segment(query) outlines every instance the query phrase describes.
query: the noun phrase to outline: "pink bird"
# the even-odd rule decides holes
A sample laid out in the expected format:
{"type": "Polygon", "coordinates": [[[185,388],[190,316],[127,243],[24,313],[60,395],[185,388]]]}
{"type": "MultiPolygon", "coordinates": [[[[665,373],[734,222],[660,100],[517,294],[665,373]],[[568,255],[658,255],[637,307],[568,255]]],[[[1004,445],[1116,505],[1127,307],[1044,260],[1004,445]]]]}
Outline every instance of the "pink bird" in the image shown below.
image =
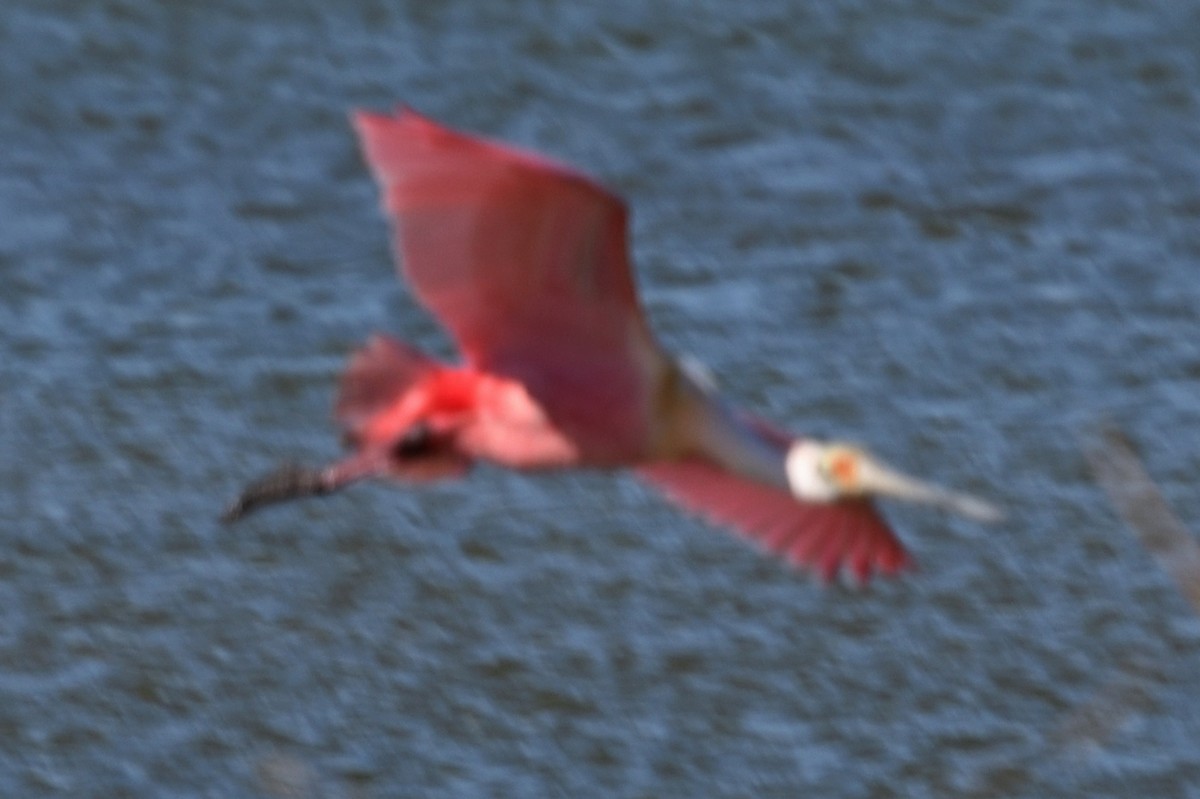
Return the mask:
{"type": "Polygon", "coordinates": [[[639,305],[628,258],[626,207],[620,198],[582,174],[539,155],[448,129],[407,109],[391,116],[359,112],[353,121],[393,226],[400,272],[455,339],[464,358],[461,365],[441,364],[402,342],[378,334],[352,356],[333,410],[352,451],[347,457],[322,469],[286,467],[249,486],[224,515],[229,522],[266,503],[331,492],[363,478],[388,478],[409,482],[460,476],[478,459],[525,471],[575,467],[629,467],[675,502],[831,580],[844,569],[863,582],[873,573],[894,573],[909,563],[908,554],[870,501],[876,495],[933,504],[983,521],[998,518],[997,510],[977,499],[904,476],[855,446],[792,437],[725,404],[706,379],[670,356],[655,340],[639,305]]]}

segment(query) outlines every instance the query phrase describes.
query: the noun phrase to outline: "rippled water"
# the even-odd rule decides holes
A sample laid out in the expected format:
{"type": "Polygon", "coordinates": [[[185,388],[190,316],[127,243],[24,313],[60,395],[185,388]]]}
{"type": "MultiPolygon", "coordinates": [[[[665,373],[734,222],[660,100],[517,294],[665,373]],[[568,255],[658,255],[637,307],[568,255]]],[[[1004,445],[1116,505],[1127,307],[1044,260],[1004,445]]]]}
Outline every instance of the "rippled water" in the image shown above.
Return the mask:
{"type": "Polygon", "coordinates": [[[1108,507],[1080,457],[1080,437],[1102,416],[1125,426],[1181,516],[1198,529],[1200,186],[1200,14],[1192,4],[1015,2],[803,3],[559,3],[9,2],[0,11],[0,512],[0,794],[7,796],[1181,796],[1200,790],[1200,624],[1108,507]],[[387,329],[445,356],[448,342],[392,276],[384,225],[346,120],[348,109],[404,102],[454,124],[536,147],[582,166],[632,199],[642,296],[665,343],[708,361],[736,400],[800,431],[860,439],[903,467],[995,498],[1012,512],[995,530],[904,508],[888,508],[923,569],[864,591],[820,587],[672,510],[626,476],[587,474],[529,479],[485,468],[466,482],[411,493],[374,487],[261,515],[231,530],[214,517],[244,479],[284,458],[319,461],[336,451],[328,405],[345,353],[375,329],[387,329]],[[1071,732],[1080,702],[1106,716],[1095,732],[1071,732]]]}

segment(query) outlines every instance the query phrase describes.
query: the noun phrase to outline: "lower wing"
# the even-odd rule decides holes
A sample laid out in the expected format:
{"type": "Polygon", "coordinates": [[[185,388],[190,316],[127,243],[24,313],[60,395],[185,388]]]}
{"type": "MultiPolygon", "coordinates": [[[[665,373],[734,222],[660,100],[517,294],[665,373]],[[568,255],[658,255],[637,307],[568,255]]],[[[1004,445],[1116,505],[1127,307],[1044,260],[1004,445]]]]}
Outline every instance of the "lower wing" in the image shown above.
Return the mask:
{"type": "Polygon", "coordinates": [[[797,566],[810,568],[828,582],[845,568],[863,583],[874,573],[892,574],[912,564],[910,557],[873,505],[865,500],[844,500],[827,504],[800,502],[786,491],[739,477],[700,459],[655,462],[637,468],[638,475],[657,488],[678,505],[723,526],[727,526],[797,566]]]}

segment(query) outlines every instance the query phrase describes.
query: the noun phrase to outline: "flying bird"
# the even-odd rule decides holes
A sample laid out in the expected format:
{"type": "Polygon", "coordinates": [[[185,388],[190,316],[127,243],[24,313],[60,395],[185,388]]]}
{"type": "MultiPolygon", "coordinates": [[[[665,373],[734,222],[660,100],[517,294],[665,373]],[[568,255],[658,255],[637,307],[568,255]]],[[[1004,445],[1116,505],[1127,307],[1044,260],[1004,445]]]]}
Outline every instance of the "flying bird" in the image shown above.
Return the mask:
{"type": "Polygon", "coordinates": [[[996,509],[981,500],[903,475],[855,445],[792,436],[727,404],[703,376],[674,358],[657,343],[640,307],[629,261],[626,205],[617,195],[570,167],[525,150],[452,130],[406,108],[389,115],[359,111],[353,121],[392,228],[400,275],[454,338],[463,357],[460,365],[446,365],[393,338],[377,334],[352,356],[341,380],[333,412],[351,452],[324,469],[286,466],[249,485],[222,517],[231,522],[268,503],[331,492],[368,477],[413,482],[462,476],[479,459],[524,471],[577,467],[628,467],[683,508],[733,530],[829,580],[845,572],[864,582],[874,573],[894,573],[911,562],[905,549],[871,502],[877,496],[931,504],[984,522],[999,517],[996,509]]]}

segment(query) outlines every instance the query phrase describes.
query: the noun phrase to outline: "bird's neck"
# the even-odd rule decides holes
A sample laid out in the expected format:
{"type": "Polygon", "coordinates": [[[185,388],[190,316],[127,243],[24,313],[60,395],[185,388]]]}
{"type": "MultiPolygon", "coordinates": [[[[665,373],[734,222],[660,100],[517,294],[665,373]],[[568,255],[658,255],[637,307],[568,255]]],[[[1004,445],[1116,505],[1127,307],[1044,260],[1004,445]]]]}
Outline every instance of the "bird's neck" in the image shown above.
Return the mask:
{"type": "Polygon", "coordinates": [[[684,443],[681,454],[699,455],[740,476],[784,490],[790,490],[786,464],[789,443],[783,435],[760,429],[750,420],[741,418],[712,390],[702,386],[689,375],[682,372],[676,416],[680,440],[684,443]]]}

